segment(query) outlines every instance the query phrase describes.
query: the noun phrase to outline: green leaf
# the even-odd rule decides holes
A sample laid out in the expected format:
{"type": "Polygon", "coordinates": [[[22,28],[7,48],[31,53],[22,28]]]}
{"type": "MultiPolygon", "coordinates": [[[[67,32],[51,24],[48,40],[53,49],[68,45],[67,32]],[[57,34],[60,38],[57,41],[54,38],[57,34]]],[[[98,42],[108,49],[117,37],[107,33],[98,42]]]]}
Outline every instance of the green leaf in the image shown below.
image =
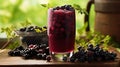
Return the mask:
{"type": "Polygon", "coordinates": [[[4,28],[1,28],[1,33],[2,33],[6,30],[4,28]]]}
{"type": "Polygon", "coordinates": [[[26,22],[24,22],[20,23],[20,26],[25,27],[29,27],[27,26],[31,25],[31,21],[28,19],[27,18],[26,22]]]}
{"type": "Polygon", "coordinates": [[[88,11],[87,13],[86,9],[83,9],[84,14],[88,15],[88,11]]]}
{"type": "Polygon", "coordinates": [[[50,3],[46,4],[41,4],[42,7],[48,8],[52,7],[50,5],[50,3]]]}
{"type": "Polygon", "coordinates": [[[49,7],[48,6],[47,4],[41,4],[41,6],[45,7],[49,7]]]}
{"type": "Polygon", "coordinates": [[[88,15],[88,11],[87,13],[86,9],[83,9],[79,6],[81,5],[75,4],[73,4],[73,6],[78,12],[79,13],[88,15]]]}
{"type": "Polygon", "coordinates": [[[42,32],[40,31],[42,30],[36,29],[34,30],[38,33],[42,32]]]}
{"type": "Polygon", "coordinates": [[[73,3],[73,7],[77,10],[81,10],[81,9],[80,5],[74,4],[73,3]]]}

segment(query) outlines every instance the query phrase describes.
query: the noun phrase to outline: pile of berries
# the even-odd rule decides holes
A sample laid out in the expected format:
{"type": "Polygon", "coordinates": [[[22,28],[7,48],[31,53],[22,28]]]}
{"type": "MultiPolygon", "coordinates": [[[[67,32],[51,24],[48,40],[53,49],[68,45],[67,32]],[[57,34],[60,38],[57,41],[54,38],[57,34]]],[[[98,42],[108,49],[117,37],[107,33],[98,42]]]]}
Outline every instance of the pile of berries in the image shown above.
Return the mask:
{"type": "Polygon", "coordinates": [[[42,27],[36,26],[31,26],[27,27],[21,28],[18,30],[21,32],[36,32],[36,30],[42,31],[47,29],[47,27],[46,26],[42,27]]]}
{"type": "Polygon", "coordinates": [[[58,9],[67,10],[74,10],[74,8],[70,5],[66,5],[62,6],[58,6],[53,8],[53,10],[60,10],[58,9]]]}
{"type": "Polygon", "coordinates": [[[45,44],[37,45],[30,44],[32,45],[27,46],[29,47],[24,49],[22,46],[20,46],[18,47],[13,50],[9,51],[8,54],[10,56],[21,56],[25,59],[33,59],[33,58],[37,59],[50,61],[51,59],[49,51],[49,47],[45,44]]]}
{"type": "Polygon", "coordinates": [[[41,45],[39,44],[43,43],[48,45],[48,41],[47,37],[48,39],[47,35],[43,36],[45,35],[41,36],[26,36],[21,38],[21,42],[22,42],[24,46],[25,43],[28,47],[30,44],[36,44],[41,45]]]}
{"type": "Polygon", "coordinates": [[[27,26],[29,27],[20,28],[17,32],[17,33],[21,38],[20,37],[22,44],[24,44],[28,46],[31,44],[36,44],[40,45],[41,43],[48,44],[48,40],[47,31],[47,27],[46,26],[42,27],[36,26],[27,26]]]}
{"type": "MultiPolygon", "coordinates": [[[[117,55],[117,54],[113,52],[109,52],[108,50],[105,50],[98,45],[94,46],[91,44],[90,43],[85,51],[84,47],[79,46],[78,49],[78,51],[76,52],[69,58],[66,56],[63,57],[63,61],[66,62],[93,62],[108,61],[114,61],[116,59],[117,55]]],[[[46,44],[36,45],[32,45],[32,44],[28,46],[29,47],[24,49],[22,46],[20,46],[18,47],[13,50],[9,51],[8,54],[10,56],[21,56],[25,59],[34,59],[47,60],[49,62],[51,61],[51,57],[49,52],[49,48],[46,44]]]]}
{"type": "Polygon", "coordinates": [[[72,62],[87,62],[85,61],[89,62],[93,62],[104,61],[112,61],[116,59],[117,54],[113,52],[109,52],[108,50],[105,50],[98,45],[94,46],[91,44],[88,45],[86,51],[83,47],[79,46],[78,49],[78,51],[73,54],[70,58],[69,61],[72,62]]]}

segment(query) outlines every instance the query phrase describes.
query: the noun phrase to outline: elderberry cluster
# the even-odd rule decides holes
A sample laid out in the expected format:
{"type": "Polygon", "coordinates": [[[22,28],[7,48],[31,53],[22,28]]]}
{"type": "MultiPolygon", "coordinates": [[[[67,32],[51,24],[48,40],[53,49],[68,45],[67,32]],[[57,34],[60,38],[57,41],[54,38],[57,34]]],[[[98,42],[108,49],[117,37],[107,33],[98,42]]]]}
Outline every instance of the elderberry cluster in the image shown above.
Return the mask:
{"type": "Polygon", "coordinates": [[[89,44],[86,50],[82,47],[80,46],[78,47],[78,51],[72,55],[70,59],[69,58],[70,62],[87,62],[85,61],[89,62],[100,61],[111,61],[115,60],[115,59],[117,55],[117,54],[113,52],[109,52],[108,50],[105,50],[98,45],[94,46],[91,44],[89,44]]]}
{"type": "Polygon", "coordinates": [[[52,58],[48,55],[50,55],[49,52],[49,48],[46,44],[36,45],[30,44],[32,45],[27,46],[29,47],[24,49],[22,46],[20,46],[18,47],[13,50],[9,51],[8,54],[10,56],[21,56],[25,59],[33,59],[34,58],[44,60],[50,61],[51,59],[52,58]]]}
{"type": "Polygon", "coordinates": [[[20,32],[36,32],[36,28],[37,29],[41,31],[43,31],[43,29],[47,29],[47,27],[46,26],[42,27],[36,26],[30,26],[28,27],[24,27],[19,29],[20,32]]]}
{"type": "Polygon", "coordinates": [[[74,10],[74,8],[70,5],[65,5],[61,6],[58,6],[53,8],[53,10],[60,10],[58,9],[67,10],[74,10]]]}
{"type": "Polygon", "coordinates": [[[31,44],[36,44],[40,45],[41,43],[48,44],[48,40],[47,31],[47,27],[46,26],[42,27],[36,26],[27,26],[29,27],[24,27],[19,29],[19,30],[16,31],[17,33],[20,37],[20,39],[23,45],[28,46],[31,44]]]}

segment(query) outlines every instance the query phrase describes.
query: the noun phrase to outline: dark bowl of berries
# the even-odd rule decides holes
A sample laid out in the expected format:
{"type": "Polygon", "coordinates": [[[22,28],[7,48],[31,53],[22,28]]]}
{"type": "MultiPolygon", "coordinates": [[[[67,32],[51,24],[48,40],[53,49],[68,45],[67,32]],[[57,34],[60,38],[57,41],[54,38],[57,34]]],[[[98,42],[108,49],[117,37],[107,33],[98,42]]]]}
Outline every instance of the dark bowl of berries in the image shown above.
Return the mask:
{"type": "Polygon", "coordinates": [[[26,27],[20,28],[20,29],[15,31],[18,36],[20,36],[20,39],[22,46],[26,48],[27,47],[32,44],[36,45],[47,44],[48,46],[48,40],[47,31],[47,27],[46,26],[42,27],[36,26],[28,26],[30,27],[26,27]]]}

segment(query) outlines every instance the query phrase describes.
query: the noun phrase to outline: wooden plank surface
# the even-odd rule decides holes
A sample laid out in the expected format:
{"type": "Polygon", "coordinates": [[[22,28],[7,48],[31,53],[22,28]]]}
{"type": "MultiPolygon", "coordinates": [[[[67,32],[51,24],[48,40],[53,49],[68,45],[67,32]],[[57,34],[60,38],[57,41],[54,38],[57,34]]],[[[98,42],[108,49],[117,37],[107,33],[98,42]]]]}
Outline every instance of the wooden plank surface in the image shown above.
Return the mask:
{"type": "Polygon", "coordinates": [[[87,63],[77,63],[63,62],[47,62],[44,60],[39,60],[33,59],[25,60],[21,57],[12,57],[8,56],[7,52],[10,50],[3,49],[5,50],[0,50],[0,67],[22,67],[20,66],[25,67],[108,67],[106,66],[113,67],[120,67],[120,59],[119,58],[117,59],[113,62],[101,62],[87,63]]]}

